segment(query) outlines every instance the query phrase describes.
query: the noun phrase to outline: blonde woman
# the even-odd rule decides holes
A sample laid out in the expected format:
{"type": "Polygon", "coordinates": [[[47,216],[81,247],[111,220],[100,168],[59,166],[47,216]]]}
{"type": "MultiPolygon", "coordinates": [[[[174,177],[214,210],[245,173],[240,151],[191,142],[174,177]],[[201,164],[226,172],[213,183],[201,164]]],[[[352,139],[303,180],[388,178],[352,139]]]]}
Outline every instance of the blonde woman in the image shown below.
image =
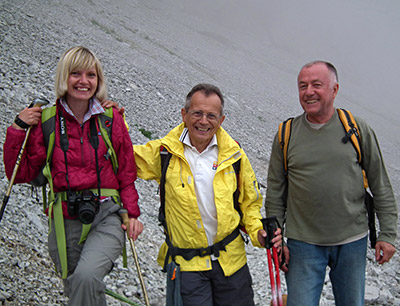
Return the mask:
{"type": "MultiPolygon", "coordinates": [[[[101,119],[105,111],[101,104],[106,100],[107,92],[102,67],[96,56],[85,47],[74,47],[65,52],[58,63],[55,81],[56,102],[53,128],[55,135],[52,157],[49,166],[54,195],[50,198],[48,211],[50,228],[48,245],[50,254],[64,281],[65,294],[69,296],[69,306],[106,305],[103,279],[111,270],[124,245],[124,229],[118,212],[121,206],[127,209],[130,218],[129,235],[135,240],[142,231],[144,226],[137,219],[140,214],[138,203],[138,195],[135,187],[136,169],[131,140],[122,117],[115,109],[109,109],[112,113],[111,118],[106,123],[111,131],[109,137],[117,160],[113,162],[105,138],[101,133],[101,119]]],[[[24,108],[18,115],[14,123],[8,128],[4,149],[4,159],[7,176],[10,177],[27,128],[32,126],[31,132],[15,183],[31,182],[39,173],[46,163],[47,150],[44,138],[48,132],[41,119],[43,110],[38,107],[24,108]]]]}

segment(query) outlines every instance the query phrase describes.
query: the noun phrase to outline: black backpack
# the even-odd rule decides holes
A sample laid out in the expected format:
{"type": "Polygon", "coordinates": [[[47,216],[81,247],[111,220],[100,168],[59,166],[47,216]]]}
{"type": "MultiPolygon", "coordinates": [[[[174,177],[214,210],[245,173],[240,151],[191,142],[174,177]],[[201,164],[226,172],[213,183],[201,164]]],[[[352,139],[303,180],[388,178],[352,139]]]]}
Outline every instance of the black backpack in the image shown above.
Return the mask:
{"type": "MultiPolygon", "coordinates": [[[[172,155],[165,147],[161,146],[160,148],[161,168],[161,175],[159,188],[160,196],[160,205],[158,219],[160,223],[163,227],[166,238],[166,242],[168,246],[168,251],[164,265],[164,271],[165,273],[170,255],[173,261],[176,255],[182,256],[185,260],[189,260],[195,256],[206,256],[212,254],[218,256],[220,251],[225,250],[225,246],[235,239],[240,233],[239,226],[229,235],[219,242],[207,248],[197,249],[184,249],[173,246],[169,238],[168,229],[165,217],[165,181],[167,169],[172,155]]],[[[238,186],[233,195],[235,209],[239,212],[240,217],[242,217],[242,213],[240,209],[238,200],[239,196],[238,186]]],[[[232,165],[235,171],[238,180],[240,169],[240,164],[241,160],[240,159],[232,165]]],[[[241,228],[244,232],[244,228],[241,228]]]]}

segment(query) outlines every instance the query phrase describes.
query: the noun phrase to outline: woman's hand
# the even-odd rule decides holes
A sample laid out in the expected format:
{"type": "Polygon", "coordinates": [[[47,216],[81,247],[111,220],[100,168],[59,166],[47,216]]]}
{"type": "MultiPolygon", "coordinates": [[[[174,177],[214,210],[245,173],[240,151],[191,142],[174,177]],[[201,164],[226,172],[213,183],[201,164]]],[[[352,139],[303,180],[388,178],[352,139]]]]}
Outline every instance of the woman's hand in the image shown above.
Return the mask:
{"type": "Polygon", "coordinates": [[[138,220],[134,218],[129,218],[129,223],[128,227],[124,224],[121,225],[124,230],[127,231],[128,238],[132,238],[135,241],[142,232],[143,230],[143,224],[138,220]]]}
{"type": "MultiPolygon", "coordinates": [[[[41,118],[42,108],[40,107],[32,107],[30,108],[26,108],[21,111],[18,116],[20,120],[21,120],[25,123],[30,126],[36,125],[40,122],[41,118]]],[[[12,126],[16,129],[20,130],[24,130],[14,122],[12,126]]]]}

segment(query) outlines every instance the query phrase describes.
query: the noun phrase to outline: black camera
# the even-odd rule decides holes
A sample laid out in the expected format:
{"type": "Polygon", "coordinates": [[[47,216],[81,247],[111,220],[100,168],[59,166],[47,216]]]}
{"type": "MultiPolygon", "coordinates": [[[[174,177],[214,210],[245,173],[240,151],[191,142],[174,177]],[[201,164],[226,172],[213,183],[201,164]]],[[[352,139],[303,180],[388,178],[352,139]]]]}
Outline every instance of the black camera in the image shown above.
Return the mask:
{"type": "Polygon", "coordinates": [[[67,204],[68,212],[69,216],[74,216],[78,215],[80,221],[84,224],[91,224],[99,210],[100,203],[99,202],[99,198],[94,193],[89,190],[84,190],[78,193],[71,191],[67,191],[67,204]]]}

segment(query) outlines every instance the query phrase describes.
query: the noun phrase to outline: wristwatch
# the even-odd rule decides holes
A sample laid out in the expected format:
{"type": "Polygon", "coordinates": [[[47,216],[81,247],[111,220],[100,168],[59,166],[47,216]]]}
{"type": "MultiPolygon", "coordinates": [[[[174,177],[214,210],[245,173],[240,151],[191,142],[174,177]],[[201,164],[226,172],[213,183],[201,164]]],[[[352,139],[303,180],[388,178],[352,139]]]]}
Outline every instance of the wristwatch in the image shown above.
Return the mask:
{"type": "Polygon", "coordinates": [[[20,127],[23,129],[26,129],[30,127],[31,126],[27,124],[27,123],[20,119],[18,115],[17,115],[14,121],[14,123],[15,123],[20,127]]]}

